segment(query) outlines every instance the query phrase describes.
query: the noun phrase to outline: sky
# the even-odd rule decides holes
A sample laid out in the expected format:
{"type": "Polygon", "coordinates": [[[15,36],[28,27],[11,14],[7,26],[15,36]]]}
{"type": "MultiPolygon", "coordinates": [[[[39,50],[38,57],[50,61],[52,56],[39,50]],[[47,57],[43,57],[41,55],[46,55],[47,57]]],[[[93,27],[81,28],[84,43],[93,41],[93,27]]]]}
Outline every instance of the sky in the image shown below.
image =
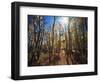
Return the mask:
{"type": "Polygon", "coordinates": [[[54,19],[54,17],[52,16],[44,16],[45,22],[45,29],[48,31],[52,30],[51,29],[51,25],[53,25],[54,19]]]}
{"type": "MultiPolygon", "coordinates": [[[[44,16],[45,22],[45,30],[50,31],[51,28],[50,27],[53,23],[53,21],[54,17],[52,16],[44,16]]],[[[34,15],[28,15],[28,23],[31,24],[33,20],[34,15]]]]}
{"type": "MultiPolygon", "coordinates": [[[[45,24],[45,29],[46,31],[50,31],[54,21],[54,16],[44,16],[45,24]]],[[[28,15],[28,22],[29,24],[32,23],[32,22],[34,18],[33,19],[34,15],[28,15]]],[[[62,20],[62,17],[58,16],[57,15],[56,22],[57,24],[59,22],[63,24],[64,21],[60,21],[62,20]]],[[[64,16],[63,18],[65,18],[64,16]]],[[[36,16],[36,15],[35,14],[35,16],[36,16]]]]}
{"type": "MultiPolygon", "coordinates": [[[[45,21],[44,21],[45,22],[45,29],[48,32],[51,31],[51,27],[52,27],[54,21],[54,16],[43,16],[45,21]]],[[[61,17],[61,16],[58,16],[56,17],[56,23],[58,23],[58,22],[61,23],[64,28],[67,28],[67,25],[68,25],[68,21],[70,17],[61,17]]],[[[37,15],[28,15],[28,23],[31,24],[35,16],[37,15]]],[[[85,25],[86,25],[87,28],[87,21],[85,22],[86,23],[85,25]]],[[[87,20],[87,19],[86,19],[87,20]]]]}

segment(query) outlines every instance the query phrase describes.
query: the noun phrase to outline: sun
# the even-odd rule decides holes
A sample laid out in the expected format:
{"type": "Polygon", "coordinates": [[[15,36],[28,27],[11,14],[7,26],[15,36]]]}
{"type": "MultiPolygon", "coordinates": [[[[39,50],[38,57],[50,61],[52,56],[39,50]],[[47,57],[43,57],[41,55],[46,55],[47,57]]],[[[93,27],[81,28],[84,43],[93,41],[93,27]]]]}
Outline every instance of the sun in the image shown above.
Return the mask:
{"type": "Polygon", "coordinates": [[[66,24],[67,26],[68,22],[68,17],[62,17],[61,19],[61,23],[64,24],[66,24]]]}
{"type": "Polygon", "coordinates": [[[62,29],[66,30],[69,22],[69,17],[60,17],[59,19],[59,23],[63,26],[60,28],[64,28],[62,29]]]}
{"type": "Polygon", "coordinates": [[[60,17],[58,21],[61,22],[59,23],[63,25],[62,26],[68,25],[69,19],[69,17],[60,17]]]}

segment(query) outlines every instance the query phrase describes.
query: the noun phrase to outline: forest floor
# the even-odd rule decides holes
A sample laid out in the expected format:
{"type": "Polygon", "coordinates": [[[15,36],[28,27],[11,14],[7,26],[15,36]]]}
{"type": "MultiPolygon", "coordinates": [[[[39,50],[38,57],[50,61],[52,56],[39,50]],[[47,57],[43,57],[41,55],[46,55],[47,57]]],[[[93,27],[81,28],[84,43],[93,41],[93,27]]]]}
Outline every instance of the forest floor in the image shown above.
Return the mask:
{"type": "Polygon", "coordinates": [[[62,49],[59,56],[60,56],[59,64],[61,65],[72,64],[71,56],[72,58],[72,56],[65,55],[65,51],[63,50],[62,49]]]}
{"type": "Polygon", "coordinates": [[[81,57],[79,53],[79,55],[77,54],[73,54],[69,53],[71,54],[66,54],[65,50],[64,49],[60,49],[60,50],[55,49],[54,52],[54,54],[46,52],[47,53],[42,52],[38,62],[40,63],[38,64],[37,62],[37,67],[38,65],[42,66],[46,66],[59,65],[66,65],[79,64],[83,64],[81,63],[85,64],[88,62],[84,62],[86,58],[81,57]]]}
{"type": "Polygon", "coordinates": [[[44,54],[41,55],[41,57],[40,57],[42,61],[41,61],[41,65],[53,65],[53,64],[55,62],[56,64],[54,64],[54,65],[68,65],[68,64],[71,65],[71,64],[74,64],[72,63],[72,58],[71,57],[72,57],[72,55],[70,56],[69,55],[65,55],[65,50],[61,49],[59,53],[55,53],[55,56],[53,56],[52,55],[50,57],[48,57],[48,55],[44,54]],[[49,58],[51,59],[51,63],[49,63],[49,58]],[[47,57],[46,56],[47,56],[47,57]]]}

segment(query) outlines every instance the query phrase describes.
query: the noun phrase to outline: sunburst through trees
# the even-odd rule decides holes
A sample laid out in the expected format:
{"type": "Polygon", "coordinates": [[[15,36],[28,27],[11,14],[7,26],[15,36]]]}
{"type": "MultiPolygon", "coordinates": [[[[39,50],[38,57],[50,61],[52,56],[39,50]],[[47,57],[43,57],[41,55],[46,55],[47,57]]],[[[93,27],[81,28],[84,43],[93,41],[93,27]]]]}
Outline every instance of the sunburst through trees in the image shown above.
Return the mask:
{"type": "Polygon", "coordinates": [[[42,66],[59,65],[72,65],[83,64],[87,64],[88,59],[87,48],[88,36],[87,38],[88,29],[87,25],[88,23],[88,19],[85,17],[79,17],[55,16],[50,16],[32,15],[28,15],[28,66],[42,66]]]}

